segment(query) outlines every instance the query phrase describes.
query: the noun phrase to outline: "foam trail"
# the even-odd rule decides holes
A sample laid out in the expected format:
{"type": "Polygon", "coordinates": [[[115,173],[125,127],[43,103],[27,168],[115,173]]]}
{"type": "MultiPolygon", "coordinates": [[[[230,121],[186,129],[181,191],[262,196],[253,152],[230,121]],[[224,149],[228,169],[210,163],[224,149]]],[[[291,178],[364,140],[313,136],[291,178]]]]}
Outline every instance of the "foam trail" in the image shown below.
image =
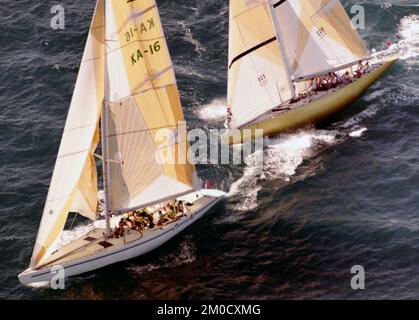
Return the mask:
{"type": "Polygon", "coordinates": [[[362,137],[362,136],[368,129],[364,127],[362,128],[361,128],[350,133],[349,135],[350,137],[357,138],[362,137]]]}
{"type": "Polygon", "coordinates": [[[182,30],[182,34],[184,35],[184,39],[185,41],[190,43],[195,46],[195,51],[199,56],[200,57],[206,52],[206,48],[200,43],[198,39],[195,38],[188,24],[182,21],[178,21],[178,25],[180,25],[180,29],[182,30]]]}
{"type": "MultiPolygon", "coordinates": [[[[378,109],[377,104],[371,104],[367,109],[344,121],[336,124],[336,130],[327,130],[303,129],[294,133],[285,133],[273,138],[265,138],[264,141],[265,148],[263,152],[263,168],[261,172],[259,167],[253,159],[257,158],[257,154],[253,154],[246,159],[246,166],[242,177],[231,185],[230,191],[228,195],[239,200],[234,205],[234,209],[241,211],[251,210],[257,207],[258,202],[258,194],[262,187],[257,183],[261,180],[269,181],[280,179],[288,182],[296,174],[299,167],[307,160],[317,155],[320,149],[337,144],[348,138],[360,138],[368,129],[364,126],[360,125],[364,119],[373,117],[377,113],[378,109]]],[[[387,91],[382,89],[379,94],[372,93],[367,99],[368,101],[376,99],[380,95],[387,91]]]]}
{"type": "Polygon", "coordinates": [[[391,44],[387,49],[378,52],[374,50],[372,55],[373,59],[372,60],[374,63],[379,62],[386,61],[389,56],[397,55],[400,59],[406,61],[407,64],[415,64],[418,62],[416,58],[419,56],[419,15],[411,15],[405,17],[400,20],[398,34],[401,39],[399,42],[391,44]]]}
{"type": "Polygon", "coordinates": [[[224,99],[215,99],[208,104],[204,106],[198,110],[198,115],[201,119],[206,120],[210,120],[220,122],[225,120],[226,110],[226,100],[224,99]]]}
{"type": "Polygon", "coordinates": [[[330,145],[336,142],[338,131],[311,130],[307,131],[302,130],[296,133],[288,134],[283,134],[275,138],[264,138],[265,148],[263,152],[263,167],[257,164],[260,156],[257,152],[250,155],[245,159],[246,166],[242,177],[232,184],[228,196],[236,198],[234,209],[240,211],[244,211],[251,210],[257,207],[258,201],[258,194],[262,187],[258,184],[259,180],[268,180],[283,179],[288,182],[292,176],[296,174],[298,167],[307,159],[315,155],[317,147],[321,144],[325,144],[330,145]]]}
{"type": "Polygon", "coordinates": [[[36,283],[32,283],[25,285],[28,287],[35,289],[41,289],[50,287],[50,283],[48,282],[38,282],[36,283]]]}
{"type": "Polygon", "coordinates": [[[251,210],[257,207],[258,192],[261,190],[261,186],[258,186],[257,182],[258,178],[258,172],[260,176],[260,167],[256,163],[252,163],[251,158],[256,156],[253,154],[248,156],[245,162],[248,164],[244,170],[243,176],[238,180],[231,185],[230,190],[227,197],[236,197],[238,201],[234,206],[234,209],[241,211],[251,210]]]}
{"type": "Polygon", "coordinates": [[[403,45],[407,48],[406,52],[402,55],[401,59],[408,60],[412,60],[419,56],[419,15],[409,15],[411,16],[404,17],[401,21],[399,27],[399,33],[403,40],[403,45]]]}
{"type": "Polygon", "coordinates": [[[375,104],[371,104],[368,108],[356,114],[352,117],[338,124],[338,127],[342,129],[349,130],[355,130],[359,129],[359,125],[364,119],[371,118],[376,115],[379,110],[378,106],[375,104]]]}
{"type": "Polygon", "coordinates": [[[315,130],[311,130],[309,131],[302,131],[291,134],[284,134],[276,138],[265,139],[265,145],[268,147],[265,151],[264,162],[264,166],[262,175],[262,179],[268,180],[272,180],[280,178],[289,181],[292,176],[296,174],[298,168],[305,160],[314,156],[317,148],[321,144],[332,145],[336,140],[338,133],[337,131],[315,130]]]}

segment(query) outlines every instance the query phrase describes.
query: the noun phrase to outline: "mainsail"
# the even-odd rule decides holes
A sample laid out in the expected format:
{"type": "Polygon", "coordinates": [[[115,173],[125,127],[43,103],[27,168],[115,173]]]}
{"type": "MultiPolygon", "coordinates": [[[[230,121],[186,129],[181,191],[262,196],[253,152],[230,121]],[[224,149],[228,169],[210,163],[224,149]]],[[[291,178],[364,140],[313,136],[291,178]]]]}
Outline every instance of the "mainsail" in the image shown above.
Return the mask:
{"type": "Polygon", "coordinates": [[[334,69],[354,63],[369,56],[369,54],[364,43],[353,26],[345,10],[339,0],[275,0],[273,6],[280,26],[287,55],[291,65],[293,76],[297,79],[301,77],[309,77],[321,74],[334,69]]]}
{"type": "Polygon", "coordinates": [[[295,81],[307,79],[354,64],[360,60],[368,57],[368,52],[361,38],[353,26],[340,1],[336,0],[230,0],[230,9],[228,103],[233,113],[231,127],[236,128],[242,127],[268,111],[290,100],[293,96],[293,89],[298,94],[305,87],[296,82],[295,87],[290,84],[290,79],[295,81]]]}
{"type": "Polygon", "coordinates": [[[240,127],[264,113],[291,99],[292,94],[288,79],[287,70],[277,37],[277,33],[271,18],[270,9],[266,0],[230,0],[230,7],[228,86],[228,102],[233,114],[231,126],[235,128],[240,127]]]}
{"type": "Polygon", "coordinates": [[[96,148],[99,139],[98,126],[104,95],[104,59],[105,55],[104,42],[104,1],[98,1],[95,10],[71,103],[48,194],[31,262],[31,267],[37,267],[47,258],[57,239],[64,228],[69,212],[77,212],[91,219],[96,219],[98,211],[98,199],[97,174],[93,153],[96,148]]]}
{"type": "Polygon", "coordinates": [[[106,7],[107,73],[106,77],[107,89],[105,109],[106,132],[105,136],[107,148],[108,195],[109,199],[108,210],[115,212],[122,212],[161,202],[193,191],[200,188],[195,166],[186,161],[186,154],[188,150],[187,136],[178,131],[178,124],[184,121],[183,113],[172,63],[162,27],[157,6],[154,0],[130,1],[115,1],[107,1],[106,7]],[[162,139],[163,133],[172,134],[173,140],[162,139]],[[174,162],[164,158],[169,154],[173,154],[174,162]]]}

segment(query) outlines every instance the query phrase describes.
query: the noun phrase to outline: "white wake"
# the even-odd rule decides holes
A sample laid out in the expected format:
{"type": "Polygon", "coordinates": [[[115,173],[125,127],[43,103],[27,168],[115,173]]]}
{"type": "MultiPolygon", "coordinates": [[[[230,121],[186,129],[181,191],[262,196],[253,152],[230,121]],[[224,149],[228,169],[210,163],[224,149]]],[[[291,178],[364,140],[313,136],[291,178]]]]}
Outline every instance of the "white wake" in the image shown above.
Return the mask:
{"type": "Polygon", "coordinates": [[[409,15],[411,16],[404,17],[401,21],[399,25],[399,33],[402,39],[403,39],[400,45],[404,46],[406,50],[401,57],[402,60],[407,60],[408,63],[413,63],[418,62],[416,58],[419,56],[419,15],[409,15]]]}
{"type": "Polygon", "coordinates": [[[198,110],[197,115],[198,115],[200,119],[209,121],[220,122],[225,120],[226,112],[226,107],[227,103],[225,99],[215,99],[210,102],[210,103],[205,105],[198,110]]]}

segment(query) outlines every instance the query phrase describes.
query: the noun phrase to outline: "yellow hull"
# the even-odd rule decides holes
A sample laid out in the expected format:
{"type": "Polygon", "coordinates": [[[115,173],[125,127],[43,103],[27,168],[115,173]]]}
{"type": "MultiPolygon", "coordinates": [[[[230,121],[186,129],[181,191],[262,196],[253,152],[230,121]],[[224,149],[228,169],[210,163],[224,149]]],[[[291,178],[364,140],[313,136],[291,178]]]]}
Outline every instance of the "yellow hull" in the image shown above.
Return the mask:
{"type": "Polygon", "coordinates": [[[285,113],[267,119],[237,130],[233,130],[229,135],[224,138],[224,142],[230,144],[235,144],[253,140],[257,137],[257,130],[263,130],[263,136],[271,136],[283,132],[299,128],[309,124],[316,124],[327,119],[351,105],[398,60],[394,59],[385,63],[356,81],[348,85],[333,92],[328,93],[312,101],[285,113]]]}

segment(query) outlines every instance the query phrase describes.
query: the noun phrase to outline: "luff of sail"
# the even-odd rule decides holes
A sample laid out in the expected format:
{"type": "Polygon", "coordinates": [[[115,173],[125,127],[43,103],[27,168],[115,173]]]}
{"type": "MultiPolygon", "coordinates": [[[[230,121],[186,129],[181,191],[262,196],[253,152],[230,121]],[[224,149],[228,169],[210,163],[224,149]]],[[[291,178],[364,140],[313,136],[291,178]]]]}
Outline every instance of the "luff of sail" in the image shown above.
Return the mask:
{"type": "Polygon", "coordinates": [[[336,70],[343,66],[354,64],[360,60],[367,58],[369,54],[364,43],[357,32],[354,28],[346,12],[339,0],[275,0],[273,4],[277,19],[278,19],[288,59],[295,79],[302,78],[309,78],[314,76],[323,74],[331,70],[336,70]]]}
{"type": "Polygon", "coordinates": [[[187,146],[186,135],[178,134],[177,129],[178,123],[184,119],[174,72],[155,0],[115,1],[109,0],[106,7],[107,71],[107,91],[106,116],[107,130],[106,134],[108,154],[106,155],[108,172],[109,196],[109,211],[121,212],[150,205],[194,191],[199,185],[194,165],[186,163],[158,161],[165,155],[171,153],[177,156],[176,159],[186,159],[187,146]],[[169,143],[161,138],[162,131],[173,132],[176,141],[169,143]]]}
{"type": "Polygon", "coordinates": [[[104,46],[104,0],[99,0],[96,5],[95,10],[72,99],[48,194],[31,262],[31,267],[35,268],[41,265],[49,256],[57,239],[64,228],[69,212],[77,212],[91,219],[96,219],[98,212],[98,199],[97,174],[93,154],[98,142],[98,126],[104,95],[104,57],[105,53],[104,46]]]}
{"type": "Polygon", "coordinates": [[[292,94],[284,61],[276,35],[277,33],[274,27],[267,0],[230,0],[230,7],[228,85],[228,104],[233,112],[231,127],[239,128],[260,115],[274,108],[291,99],[292,94]]]}

